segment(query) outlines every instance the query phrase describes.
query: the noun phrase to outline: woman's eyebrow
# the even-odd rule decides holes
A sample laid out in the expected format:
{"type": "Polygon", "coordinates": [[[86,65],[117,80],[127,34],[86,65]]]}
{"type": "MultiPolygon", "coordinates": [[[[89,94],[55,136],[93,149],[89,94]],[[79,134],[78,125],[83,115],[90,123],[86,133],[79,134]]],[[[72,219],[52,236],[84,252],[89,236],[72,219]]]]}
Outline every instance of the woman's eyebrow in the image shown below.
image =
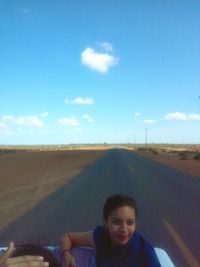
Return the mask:
{"type": "MultiPolygon", "coordinates": [[[[118,217],[111,217],[111,220],[123,221],[121,220],[124,220],[118,217]]],[[[134,221],[135,223],[135,218],[131,218],[127,219],[127,221],[134,221]]]]}
{"type": "Polygon", "coordinates": [[[131,222],[135,222],[135,221],[134,217],[133,219],[129,219],[127,220],[128,222],[131,221],[131,222]]]}
{"type": "Polygon", "coordinates": [[[111,217],[112,220],[121,220],[121,218],[117,217],[111,217]]]}

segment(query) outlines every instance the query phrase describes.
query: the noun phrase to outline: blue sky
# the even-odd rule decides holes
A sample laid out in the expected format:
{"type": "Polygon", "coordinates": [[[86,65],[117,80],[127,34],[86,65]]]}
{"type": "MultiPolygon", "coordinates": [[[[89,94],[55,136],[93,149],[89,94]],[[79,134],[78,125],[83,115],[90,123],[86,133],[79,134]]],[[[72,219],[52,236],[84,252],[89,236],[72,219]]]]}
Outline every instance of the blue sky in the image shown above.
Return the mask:
{"type": "Polygon", "coordinates": [[[60,144],[83,143],[117,143],[130,142],[145,143],[145,129],[147,129],[148,143],[200,143],[200,2],[196,0],[170,0],[166,1],[148,0],[47,0],[40,1],[30,0],[23,1],[19,0],[0,0],[0,144],[60,144]]]}

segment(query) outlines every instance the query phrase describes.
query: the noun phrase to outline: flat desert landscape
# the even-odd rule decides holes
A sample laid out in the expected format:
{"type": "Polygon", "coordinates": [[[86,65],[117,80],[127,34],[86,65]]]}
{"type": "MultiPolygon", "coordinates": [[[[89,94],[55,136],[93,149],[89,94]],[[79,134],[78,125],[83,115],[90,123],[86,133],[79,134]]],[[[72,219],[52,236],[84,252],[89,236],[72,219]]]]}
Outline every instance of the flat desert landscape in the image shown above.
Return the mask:
{"type": "Polygon", "coordinates": [[[103,155],[104,151],[99,149],[86,150],[61,150],[57,151],[52,149],[50,151],[26,150],[8,150],[2,149],[0,152],[0,212],[1,216],[0,225],[0,230],[12,221],[19,217],[27,211],[31,209],[43,199],[67,183],[77,175],[90,164],[103,155]]]}
{"type": "MultiPolygon", "coordinates": [[[[50,147],[39,147],[25,148],[17,147],[13,148],[3,147],[0,148],[0,212],[1,216],[0,227],[0,231],[8,224],[25,213],[36,205],[42,200],[67,183],[96,160],[102,156],[105,152],[114,147],[110,146],[91,146],[66,149],[62,147],[56,148],[52,146],[50,147]]],[[[198,158],[200,151],[200,146],[174,146],[170,147],[166,146],[156,146],[145,148],[130,146],[123,146],[143,156],[170,166],[193,175],[198,179],[200,176],[200,161],[198,158]]]]}
{"type": "Polygon", "coordinates": [[[167,165],[174,168],[200,178],[200,145],[184,145],[186,146],[180,145],[169,146],[165,145],[166,146],[160,145],[162,146],[153,146],[146,149],[142,149],[138,148],[137,153],[143,156],[147,157],[151,159],[167,165]]]}

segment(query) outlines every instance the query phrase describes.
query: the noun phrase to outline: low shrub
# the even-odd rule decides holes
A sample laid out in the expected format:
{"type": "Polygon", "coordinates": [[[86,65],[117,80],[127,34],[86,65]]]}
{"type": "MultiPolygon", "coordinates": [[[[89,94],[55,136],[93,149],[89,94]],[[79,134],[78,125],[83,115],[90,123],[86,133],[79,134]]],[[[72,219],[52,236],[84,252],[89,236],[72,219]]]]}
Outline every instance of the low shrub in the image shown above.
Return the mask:
{"type": "Polygon", "coordinates": [[[136,150],[141,151],[145,151],[152,152],[154,154],[158,154],[158,151],[157,150],[153,148],[144,147],[140,147],[136,150]]]}
{"type": "Polygon", "coordinates": [[[183,152],[180,152],[179,155],[179,159],[182,160],[186,160],[187,158],[187,154],[183,152]]]}
{"type": "Polygon", "coordinates": [[[195,154],[194,157],[195,160],[200,160],[200,152],[199,152],[195,154]]]}
{"type": "Polygon", "coordinates": [[[147,148],[145,147],[140,147],[136,150],[141,151],[147,151],[147,148]]]}
{"type": "Polygon", "coordinates": [[[16,151],[17,150],[6,149],[0,149],[0,154],[2,154],[15,153],[16,151]]]}

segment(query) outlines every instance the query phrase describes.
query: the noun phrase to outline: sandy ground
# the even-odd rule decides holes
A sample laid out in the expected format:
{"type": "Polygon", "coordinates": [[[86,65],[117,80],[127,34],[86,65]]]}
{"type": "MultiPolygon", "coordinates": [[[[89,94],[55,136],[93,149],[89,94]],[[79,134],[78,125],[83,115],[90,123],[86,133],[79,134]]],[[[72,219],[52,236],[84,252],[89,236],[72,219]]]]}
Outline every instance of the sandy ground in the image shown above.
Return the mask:
{"type": "Polygon", "coordinates": [[[156,155],[150,151],[137,151],[137,153],[143,156],[147,157],[151,159],[167,165],[179,170],[190,174],[200,178],[200,160],[194,160],[194,155],[198,152],[194,151],[187,151],[183,149],[178,150],[176,149],[174,150],[170,149],[167,151],[158,150],[156,155]],[[185,158],[183,160],[183,154],[185,154],[185,158]]]}
{"type": "Polygon", "coordinates": [[[43,199],[59,188],[66,184],[89,165],[104,154],[104,150],[70,150],[68,151],[26,151],[22,151],[7,153],[0,153],[0,212],[1,216],[0,225],[0,230],[6,225],[32,208],[43,199]]]}
{"type": "MultiPolygon", "coordinates": [[[[43,199],[59,188],[66,184],[94,161],[103,155],[108,147],[101,149],[97,147],[89,150],[82,147],[82,150],[46,151],[12,151],[8,153],[4,151],[0,150],[0,212],[1,216],[0,225],[0,230],[12,221],[32,208],[43,199]]],[[[180,170],[184,171],[200,178],[200,160],[193,160],[194,153],[186,153],[186,159],[182,160],[180,158],[180,151],[168,151],[158,150],[158,154],[155,154],[150,151],[137,151],[137,153],[180,170]]]]}

